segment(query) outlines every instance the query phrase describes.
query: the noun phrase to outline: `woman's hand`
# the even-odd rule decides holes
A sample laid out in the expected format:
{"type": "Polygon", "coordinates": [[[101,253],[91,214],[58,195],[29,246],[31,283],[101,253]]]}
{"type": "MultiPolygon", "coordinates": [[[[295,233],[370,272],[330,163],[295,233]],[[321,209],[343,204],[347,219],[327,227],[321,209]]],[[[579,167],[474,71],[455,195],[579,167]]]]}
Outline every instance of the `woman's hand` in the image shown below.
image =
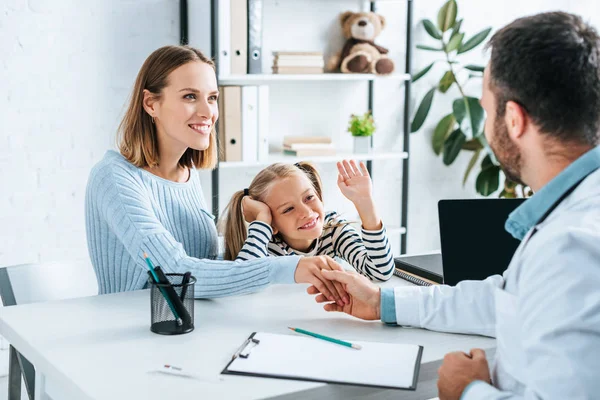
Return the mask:
{"type": "Polygon", "coordinates": [[[382,224],[380,219],[377,214],[372,195],[372,182],[368,171],[364,163],[360,161],[360,169],[354,160],[350,161],[344,160],[337,163],[338,173],[338,185],[343,195],[351,201],[355,206],[360,216],[363,228],[367,230],[378,230],[382,228],[382,224]]]}
{"type": "Polygon", "coordinates": [[[323,277],[322,271],[344,271],[342,267],[330,257],[326,256],[314,256],[312,257],[302,257],[298,263],[294,276],[297,283],[309,283],[328,301],[334,302],[342,308],[349,303],[349,297],[342,284],[323,277]]]}
{"type": "Polygon", "coordinates": [[[272,218],[270,208],[264,203],[253,199],[249,196],[244,196],[242,200],[242,209],[245,220],[249,223],[256,221],[261,221],[271,226],[272,218]]]}

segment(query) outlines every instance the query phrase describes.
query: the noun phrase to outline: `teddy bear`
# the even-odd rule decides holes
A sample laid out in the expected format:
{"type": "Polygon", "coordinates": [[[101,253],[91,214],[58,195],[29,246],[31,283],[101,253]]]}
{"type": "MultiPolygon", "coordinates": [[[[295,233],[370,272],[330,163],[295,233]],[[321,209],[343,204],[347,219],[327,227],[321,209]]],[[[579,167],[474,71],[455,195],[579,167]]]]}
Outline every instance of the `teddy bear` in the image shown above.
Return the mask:
{"type": "Polygon", "coordinates": [[[384,75],[391,74],[394,70],[394,62],[386,56],[389,50],[374,43],[374,39],[380,34],[385,25],[385,19],[383,16],[373,12],[358,12],[346,11],[339,16],[344,37],[347,39],[341,52],[333,56],[328,63],[328,71],[340,71],[344,73],[372,73],[380,75],[384,75]]]}

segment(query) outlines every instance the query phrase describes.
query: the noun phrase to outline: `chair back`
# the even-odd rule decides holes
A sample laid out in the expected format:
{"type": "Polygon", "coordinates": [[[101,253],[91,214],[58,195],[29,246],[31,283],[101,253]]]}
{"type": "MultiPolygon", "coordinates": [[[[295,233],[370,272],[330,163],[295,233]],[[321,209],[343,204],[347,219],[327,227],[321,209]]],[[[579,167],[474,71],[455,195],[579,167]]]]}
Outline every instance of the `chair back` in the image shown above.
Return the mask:
{"type": "Polygon", "coordinates": [[[98,289],[97,279],[90,263],[58,262],[24,264],[0,268],[0,295],[4,306],[16,305],[98,295],[98,289]]]}

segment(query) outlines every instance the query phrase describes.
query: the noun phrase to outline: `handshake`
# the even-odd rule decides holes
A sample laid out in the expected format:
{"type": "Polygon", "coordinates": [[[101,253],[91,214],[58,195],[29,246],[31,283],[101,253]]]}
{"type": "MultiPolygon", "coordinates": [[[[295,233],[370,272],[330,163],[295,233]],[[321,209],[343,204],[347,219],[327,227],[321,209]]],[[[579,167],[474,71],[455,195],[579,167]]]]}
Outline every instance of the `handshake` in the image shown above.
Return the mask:
{"type": "Polygon", "coordinates": [[[314,257],[302,257],[299,262],[295,274],[295,282],[300,283],[308,283],[312,285],[306,291],[312,295],[317,295],[315,299],[318,303],[324,303],[324,309],[329,312],[343,312],[358,318],[366,320],[380,320],[380,290],[365,277],[353,271],[346,271],[336,262],[328,256],[316,256],[314,257]]]}

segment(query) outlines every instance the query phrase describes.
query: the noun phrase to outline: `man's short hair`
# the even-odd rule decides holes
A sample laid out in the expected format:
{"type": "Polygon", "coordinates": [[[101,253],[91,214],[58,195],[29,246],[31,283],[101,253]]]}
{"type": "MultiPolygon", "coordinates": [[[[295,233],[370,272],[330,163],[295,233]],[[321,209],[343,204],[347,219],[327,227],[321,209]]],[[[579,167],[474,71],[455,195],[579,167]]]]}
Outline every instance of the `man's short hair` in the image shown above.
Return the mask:
{"type": "Polygon", "coordinates": [[[544,133],[562,142],[597,145],[599,141],[600,119],[600,37],[595,29],[583,21],[581,17],[563,12],[548,12],[518,19],[495,33],[488,44],[492,49],[490,65],[490,88],[496,97],[498,118],[504,116],[506,101],[514,101],[524,108],[534,123],[544,133]]]}

